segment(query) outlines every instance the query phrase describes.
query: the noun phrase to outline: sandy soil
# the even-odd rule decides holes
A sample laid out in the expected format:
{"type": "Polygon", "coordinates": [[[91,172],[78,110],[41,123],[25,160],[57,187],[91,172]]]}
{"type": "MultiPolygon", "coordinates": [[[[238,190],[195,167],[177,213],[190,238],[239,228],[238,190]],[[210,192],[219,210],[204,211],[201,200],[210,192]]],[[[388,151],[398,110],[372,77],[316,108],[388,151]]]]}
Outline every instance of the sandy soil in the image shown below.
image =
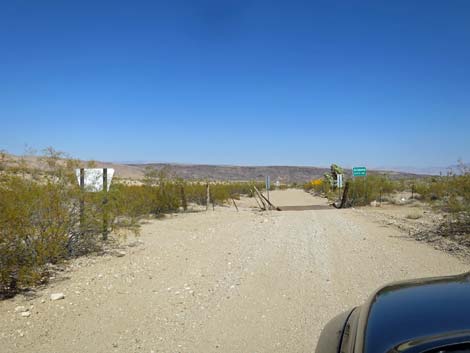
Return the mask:
{"type": "MultiPolygon", "coordinates": [[[[20,296],[0,303],[0,352],[292,352],[313,352],[322,326],[334,315],[348,308],[362,303],[372,291],[386,282],[423,276],[454,274],[468,270],[468,264],[457,258],[411,239],[397,228],[380,224],[353,210],[324,209],[313,211],[258,212],[251,208],[254,201],[246,199],[238,202],[240,213],[232,207],[219,207],[208,212],[179,214],[144,224],[138,243],[133,238],[125,249],[126,255],[121,257],[109,255],[75,261],[47,287],[30,296],[20,296]],[[14,310],[19,305],[31,309],[29,318],[14,310]],[[50,301],[50,294],[64,292],[65,300],[50,301]]],[[[271,199],[277,206],[325,204],[323,199],[315,198],[299,190],[271,192],[271,199]]]]}
{"type": "Polygon", "coordinates": [[[403,204],[392,204],[384,203],[377,207],[368,206],[356,208],[352,210],[371,221],[374,221],[380,224],[396,228],[403,233],[408,234],[410,238],[428,243],[436,249],[451,253],[465,260],[470,258],[470,250],[466,237],[450,236],[443,237],[441,232],[437,231],[442,222],[445,222],[445,215],[426,204],[415,200],[409,200],[403,204]]]}

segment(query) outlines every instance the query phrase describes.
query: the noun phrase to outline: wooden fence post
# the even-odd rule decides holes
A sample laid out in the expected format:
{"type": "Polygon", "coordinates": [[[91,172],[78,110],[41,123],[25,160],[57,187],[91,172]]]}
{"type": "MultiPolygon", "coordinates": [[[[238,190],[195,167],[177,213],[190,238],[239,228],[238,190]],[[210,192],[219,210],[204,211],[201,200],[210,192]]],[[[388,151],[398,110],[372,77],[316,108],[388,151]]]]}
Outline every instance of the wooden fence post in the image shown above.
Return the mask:
{"type": "Polygon", "coordinates": [[[261,196],[260,192],[259,191],[256,187],[255,185],[254,188],[258,197],[261,202],[263,206],[262,209],[264,210],[268,210],[269,208],[267,204],[265,202],[261,196]]]}
{"type": "Polygon", "coordinates": [[[266,210],[273,209],[280,211],[281,211],[281,209],[273,204],[257,189],[255,185],[254,188],[264,205],[266,210]]]}
{"type": "Polygon", "coordinates": [[[348,199],[348,195],[350,184],[350,183],[348,180],[345,185],[345,187],[343,193],[342,199],[341,201],[340,208],[345,208],[343,207],[347,206],[348,199]]]}
{"type": "Polygon", "coordinates": [[[231,198],[235,207],[237,212],[239,212],[239,210],[237,206],[233,197],[231,195],[231,198]]]}
{"type": "Polygon", "coordinates": [[[84,175],[85,173],[84,168],[80,168],[80,201],[79,210],[80,216],[79,214],[80,220],[80,233],[83,234],[84,232],[84,228],[85,224],[84,223],[84,191],[85,187],[84,182],[84,175]]]}
{"type": "Polygon", "coordinates": [[[181,190],[180,188],[181,196],[182,206],[184,211],[187,211],[187,203],[184,187],[185,186],[181,185],[181,190]]]}
{"type": "Polygon", "coordinates": [[[255,191],[253,190],[251,190],[253,195],[253,197],[256,201],[260,209],[262,210],[264,209],[263,207],[258,200],[258,197],[255,191]]]}
{"type": "Polygon", "coordinates": [[[104,194],[103,201],[103,223],[102,236],[103,240],[107,240],[108,238],[108,218],[107,205],[108,201],[107,194],[108,190],[107,173],[107,168],[103,168],[103,190],[104,194]]]}

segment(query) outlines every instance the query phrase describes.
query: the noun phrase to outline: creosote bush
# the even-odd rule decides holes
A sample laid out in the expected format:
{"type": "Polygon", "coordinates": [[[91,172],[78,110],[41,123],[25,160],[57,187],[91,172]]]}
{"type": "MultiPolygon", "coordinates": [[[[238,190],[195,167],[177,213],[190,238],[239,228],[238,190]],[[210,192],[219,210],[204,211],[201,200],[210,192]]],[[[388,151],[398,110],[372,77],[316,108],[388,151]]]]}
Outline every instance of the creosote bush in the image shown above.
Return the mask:
{"type": "Polygon", "coordinates": [[[470,237],[470,173],[465,169],[461,175],[451,175],[443,177],[432,177],[424,180],[417,184],[415,188],[419,198],[430,203],[435,208],[447,214],[446,221],[441,224],[439,231],[441,235],[447,236],[470,237]]]}
{"type": "Polygon", "coordinates": [[[309,191],[313,190],[316,194],[325,195],[329,193],[332,188],[330,181],[324,178],[322,179],[316,179],[312,180],[304,185],[303,187],[305,191],[309,191]]]}
{"type": "Polygon", "coordinates": [[[36,170],[29,170],[23,165],[11,169],[5,168],[0,177],[0,294],[37,283],[44,279],[47,263],[56,263],[68,256],[69,242],[75,230],[78,219],[76,215],[77,207],[78,188],[71,185],[72,175],[66,173],[67,167],[72,167],[72,160],[63,165],[57,165],[57,153],[50,150],[46,156],[48,170],[40,178],[36,170]]]}
{"type": "Polygon", "coordinates": [[[396,183],[386,176],[378,175],[369,175],[364,177],[357,177],[348,181],[350,184],[348,195],[349,202],[353,205],[367,205],[374,201],[380,200],[381,197],[391,194],[398,189],[397,181],[396,183]]]}

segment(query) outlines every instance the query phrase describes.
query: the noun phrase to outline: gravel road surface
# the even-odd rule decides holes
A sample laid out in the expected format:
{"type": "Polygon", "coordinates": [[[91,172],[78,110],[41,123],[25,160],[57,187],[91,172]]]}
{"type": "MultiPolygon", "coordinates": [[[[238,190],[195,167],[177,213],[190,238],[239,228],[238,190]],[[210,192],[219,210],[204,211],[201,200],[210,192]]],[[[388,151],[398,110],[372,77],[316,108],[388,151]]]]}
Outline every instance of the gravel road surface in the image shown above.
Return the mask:
{"type": "MultiPolygon", "coordinates": [[[[362,303],[374,289],[390,281],[426,276],[456,274],[468,270],[468,263],[409,238],[397,229],[379,224],[354,211],[320,208],[316,210],[259,212],[251,208],[254,200],[244,199],[239,202],[240,213],[232,207],[217,207],[214,211],[179,214],[146,223],[138,240],[129,238],[121,253],[75,260],[46,287],[31,295],[22,295],[0,302],[0,352],[45,352],[50,353],[89,352],[313,352],[322,327],[331,317],[344,310],[362,303]],[[51,294],[64,293],[64,299],[51,300],[51,294]]],[[[280,206],[326,205],[325,201],[298,190],[270,192],[271,201],[280,206]]]]}

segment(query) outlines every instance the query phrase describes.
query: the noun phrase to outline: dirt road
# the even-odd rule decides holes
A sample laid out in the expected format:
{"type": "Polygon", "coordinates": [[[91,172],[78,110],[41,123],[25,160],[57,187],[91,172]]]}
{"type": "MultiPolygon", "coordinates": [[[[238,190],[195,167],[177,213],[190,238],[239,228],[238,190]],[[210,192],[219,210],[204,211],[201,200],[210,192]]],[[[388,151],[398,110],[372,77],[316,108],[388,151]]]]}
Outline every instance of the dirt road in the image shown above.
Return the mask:
{"type": "MultiPolygon", "coordinates": [[[[143,226],[140,242],[130,239],[132,245],[125,248],[126,256],[120,257],[111,255],[75,261],[73,267],[31,298],[21,296],[0,303],[0,352],[241,352],[313,352],[322,327],[331,317],[345,309],[361,303],[376,288],[389,281],[423,276],[459,273],[468,270],[468,265],[454,257],[408,238],[396,229],[384,227],[351,210],[326,209],[261,213],[250,209],[251,200],[242,200],[238,214],[234,208],[220,207],[208,212],[181,214],[150,222],[143,226]],[[30,317],[24,317],[14,309],[21,305],[30,308],[30,317]],[[50,293],[64,292],[65,300],[50,301],[50,293]]],[[[314,198],[300,190],[271,192],[271,199],[278,205],[323,205],[325,200],[314,198]]]]}

